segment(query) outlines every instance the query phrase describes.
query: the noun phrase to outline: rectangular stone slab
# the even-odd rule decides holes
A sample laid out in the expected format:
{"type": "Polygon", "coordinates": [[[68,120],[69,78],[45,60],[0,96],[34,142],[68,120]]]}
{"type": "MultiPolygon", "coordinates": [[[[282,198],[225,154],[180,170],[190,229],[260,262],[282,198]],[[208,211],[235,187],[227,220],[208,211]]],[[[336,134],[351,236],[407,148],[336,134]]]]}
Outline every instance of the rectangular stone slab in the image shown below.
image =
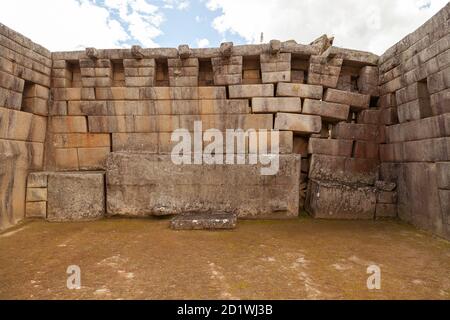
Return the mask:
{"type": "Polygon", "coordinates": [[[314,180],[310,180],[308,190],[306,209],[314,218],[327,219],[344,219],[348,220],[359,219],[373,219],[375,215],[376,205],[376,188],[369,187],[353,186],[337,183],[314,180]]]}
{"type": "Polygon", "coordinates": [[[212,213],[195,213],[193,214],[183,214],[176,216],[171,220],[170,225],[171,228],[177,230],[213,230],[228,229],[232,229],[236,228],[237,222],[237,216],[234,214],[220,213],[222,214],[212,213]]]}
{"type": "Polygon", "coordinates": [[[144,153],[113,152],[109,156],[107,163],[107,214],[111,216],[143,216],[181,214],[188,212],[222,212],[235,213],[241,218],[294,218],[298,216],[299,204],[300,155],[279,155],[279,172],[272,176],[261,176],[261,165],[244,164],[240,165],[206,165],[184,164],[178,165],[173,163],[170,155],[155,155],[144,153]]]}
{"type": "Polygon", "coordinates": [[[48,201],[47,208],[47,219],[50,221],[78,221],[99,219],[104,216],[105,209],[104,184],[104,173],[100,172],[71,172],[61,173],[50,173],[48,177],[48,188],[47,197],[48,201]]]}

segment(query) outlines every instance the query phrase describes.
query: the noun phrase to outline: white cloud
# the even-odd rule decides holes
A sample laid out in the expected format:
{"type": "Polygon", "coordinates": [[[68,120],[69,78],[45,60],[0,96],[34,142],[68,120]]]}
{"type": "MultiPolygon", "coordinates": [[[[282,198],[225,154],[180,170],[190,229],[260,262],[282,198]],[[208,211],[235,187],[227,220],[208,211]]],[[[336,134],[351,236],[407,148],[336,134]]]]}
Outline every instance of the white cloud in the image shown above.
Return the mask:
{"type": "Polygon", "coordinates": [[[264,0],[209,0],[206,4],[207,8],[212,11],[220,10],[219,15],[213,21],[212,27],[222,34],[231,33],[238,34],[250,43],[259,43],[261,32],[264,32],[264,42],[274,39],[286,40],[293,39],[300,43],[309,43],[324,33],[335,36],[335,45],[354,49],[365,50],[380,54],[409,33],[416,29],[440,9],[446,5],[447,0],[342,0],[264,0]]]}
{"type": "Polygon", "coordinates": [[[99,48],[114,48],[126,46],[125,42],[135,43],[139,42],[146,46],[157,46],[153,39],[161,34],[160,26],[164,19],[158,8],[144,0],[105,0],[104,6],[92,0],[41,0],[37,1],[29,0],[2,0],[0,15],[0,22],[32,39],[52,51],[64,50],[78,50],[91,46],[99,48]]]}
{"type": "Polygon", "coordinates": [[[202,39],[197,39],[196,41],[197,43],[197,47],[200,48],[204,48],[209,46],[210,45],[210,41],[208,39],[204,38],[202,39]]]}
{"type": "Polygon", "coordinates": [[[164,8],[170,9],[174,9],[183,10],[188,9],[190,5],[190,1],[188,0],[163,0],[164,4],[165,2],[164,8]]]}

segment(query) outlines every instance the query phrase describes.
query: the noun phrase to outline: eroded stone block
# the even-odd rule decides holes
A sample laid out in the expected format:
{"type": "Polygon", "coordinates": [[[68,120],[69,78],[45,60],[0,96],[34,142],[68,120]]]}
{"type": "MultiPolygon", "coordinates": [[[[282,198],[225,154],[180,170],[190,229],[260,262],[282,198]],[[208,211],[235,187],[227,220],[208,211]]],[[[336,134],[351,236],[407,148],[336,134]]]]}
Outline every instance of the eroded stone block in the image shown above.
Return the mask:
{"type": "Polygon", "coordinates": [[[261,165],[242,164],[226,165],[208,165],[182,164],[178,165],[172,162],[170,155],[155,155],[143,153],[131,153],[115,152],[110,154],[107,164],[107,210],[109,215],[130,216],[141,216],[179,214],[189,212],[229,212],[234,213],[243,218],[292,218],[298,216],[299,202],[300,156],[296,155],[279,155],[279,172],[272,176],[261,175],[261,165]]]}
{"type": "Polygon", "coordinates": [[[170,225],[171,228],[177,230],[215,230],[232,229],[236,228],[237,222],[237,217],[235,214],[219,213],[202,213],[198,214],[192,213],[194,214],[183,214],[176,216],[171,220],[170,225]]]}
{"type": "Polygon", "coordinates": [[[365,187],[351,186],[337,183],[314,180],[310,180],[308,190],[307,200],[305,208],[314,218],[327,219],[373,219],[375,215],[376,203],[376,197],[375,188],[369,187],[365,187]]]}
{"type": "Polygon", "coordinates": [[[318,133],[321,131],[322,125],[321,118],[318,116],[305,115],[284,113],[277,113],[275,118],[275,122],[274,129],[292,131],[298,134],[307,134],[318,133]]]}
{"type": "Polygon", "coordinates": [[[48,177],[48,206],[47,219],[50,221],[75,221],[99,219],[104,216],[105,210],[104,179],[104,174],[100,172],[71,173],[50,173],[48,177]]]}

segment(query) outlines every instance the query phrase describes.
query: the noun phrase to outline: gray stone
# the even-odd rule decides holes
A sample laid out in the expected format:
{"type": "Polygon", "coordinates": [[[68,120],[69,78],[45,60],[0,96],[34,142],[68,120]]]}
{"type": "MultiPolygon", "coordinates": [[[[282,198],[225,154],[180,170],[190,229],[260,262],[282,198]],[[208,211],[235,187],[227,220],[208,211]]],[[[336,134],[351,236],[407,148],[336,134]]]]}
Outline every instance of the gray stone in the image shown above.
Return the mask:
{"type": "Polygon", "coordinates": [[[297,218],[299,206],[300,155],[279,155],[279,169],[276,175],[268,176],[261,175],[261,168],[267,165],[236,164],[210,165],[182,164],[178,165],[172,162],[170,155],[154,155],[142,153],[118,153],[110,153],[107,163],[107,213],[111,216],[141,216],[178,214],[190,212],[229,212],[237,214],[241,218],[297,218]]]}
{"type": "Polygon", "coordinates": [[[211,230],[232,229],[236,228],[237,222],[237,217],[235,214],[223,213],[195,213],[191,214],[184,214],[178,215],[171,219],[170,226],[172,229],[179,230],[211,230]]]}
{"type": "Polygon", "coordinates": [[[338,183],[315,180],[310,180],[308,190],[306,205],[306,209],[314,218],[327,219],[373,219],[375,214],[376,204],[376,195],[375,188],[369,187],[352,186],[338,183]]]}
{"type": "Polygon", "coordinates": [[[50,221],[77,221],[98,219],[104,217],[105,207],[104,182],[104,174],[101,172],[68,172],[66,173],[51,173],[48,177],[48,197],[47,219],[50,221]]]}
{"type": "Polygon", "coordinates": [[[372,159],[362,159],[325,155],[313,154],[311,158],[309,175],[310,179],[334,181],[347,184],[374,185],[378,175],[379,161],[372,159]]]}
{"type": "Polygon", "coordinates": [[[396,183],[392,182],[378,180],[378,181],[375,182],[375,187],[380,190],[385,191],[391,191],[395,190],[396,187],[396,183]]]}

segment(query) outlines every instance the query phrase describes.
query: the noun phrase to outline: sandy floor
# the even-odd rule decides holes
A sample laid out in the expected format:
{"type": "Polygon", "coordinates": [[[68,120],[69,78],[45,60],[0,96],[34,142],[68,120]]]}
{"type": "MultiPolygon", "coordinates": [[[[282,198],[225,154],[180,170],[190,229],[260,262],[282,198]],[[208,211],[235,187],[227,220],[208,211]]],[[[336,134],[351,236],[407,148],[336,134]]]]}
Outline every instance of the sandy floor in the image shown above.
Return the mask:
{"type": "Polygon", "coordinates": [[[216,232],[200,231],[173,231],[168,228],[168,220],[139,220],[113,219],[94,222],[57,224],[40,221],[30,221],[0,235],[0,298],[5,299],[237,299],[411,299],[450,299],[450,243],[433,237],[400,222],[386,221],[322,221],[302,218],[294,221],[240,221],[236,230],[216,232]],[[371,263],[381,267],[381,290],[368,290],[366,269],[371,263]],[[78,265],[81,269],[81,289],[69,290],[66,286],[68,265],[78,265]]]}

